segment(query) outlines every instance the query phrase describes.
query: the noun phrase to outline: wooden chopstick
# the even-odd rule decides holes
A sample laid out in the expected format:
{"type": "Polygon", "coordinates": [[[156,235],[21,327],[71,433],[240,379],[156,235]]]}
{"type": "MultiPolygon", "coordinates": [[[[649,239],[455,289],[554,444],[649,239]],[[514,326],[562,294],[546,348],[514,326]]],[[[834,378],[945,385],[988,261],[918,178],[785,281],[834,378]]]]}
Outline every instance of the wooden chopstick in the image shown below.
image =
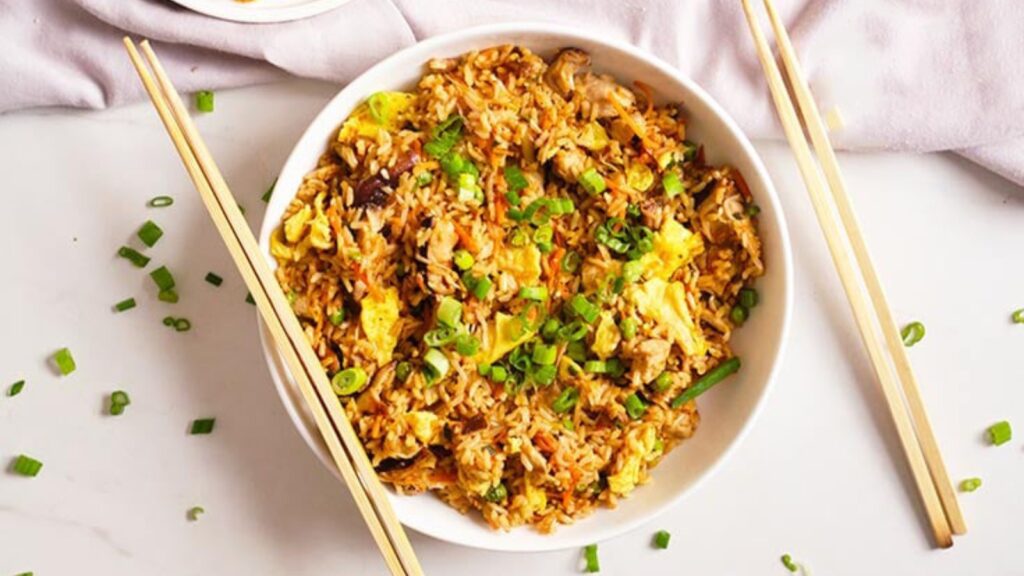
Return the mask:
{"type": "Polygon", "coordinates": [[[830,189],[842,223],[847,233],[856,260],[861,270],[869,295],[878,315],[882,331],[891,353],[924,456],[953,533],[958,535],[966,533],[966,525],[928,418],[909,359],[856,219],[836,157],[816,103],[813,98],[787,32],[771,0],[764,0],[788,78],[830,189]]]}
{"type": "Polygon", "coordinates": [[[410,544],[362,447],[327,379],[326,375],[268,266],[261,255],[256,242],[235,201],[173,86],[148,43],[144,40],[141,45],[156,78],[156,83],[132,42],[127,36],[124,43],[131,59],[190,176],[243,277],[270,332],[312,413],[333,460],[338,467],[392,574],[398,576],[419,576],[423,573],[410,544]]]}
{"type": "MultiPolygon", "coordinates": [[[[842,231],[825,194],[826,185],[811,153],[779,69],[754,14],[749,0],[741,1],[786,137],[793,151],[827,244],[853,312],[860,333],[878,378],[936,542],[941,547],[952,546],[951,528],[924,453],[915,434],[914,424],[906,411],[889,358],[885,353],[877,334],[877,316],[873,315],[873,308],[866,298],[857,271],[849,255],[842,231]]],[[[876,298],[883,298],[879,290],[876,298]]]]}

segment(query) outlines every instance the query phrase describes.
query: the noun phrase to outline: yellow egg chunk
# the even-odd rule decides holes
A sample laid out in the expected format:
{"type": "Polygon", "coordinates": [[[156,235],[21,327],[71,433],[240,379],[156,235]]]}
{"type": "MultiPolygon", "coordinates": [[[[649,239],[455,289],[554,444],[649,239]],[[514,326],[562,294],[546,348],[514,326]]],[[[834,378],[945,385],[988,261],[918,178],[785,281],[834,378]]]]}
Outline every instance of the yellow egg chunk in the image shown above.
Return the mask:
{"type": "Polygon", "coordinates": [[[284,232],[287,242],[294,244],[298,242],[303,236],[306,225],[312,217],[313,211],[309,205],[303,205],[301,209],[296,212],[285,221],[284,226],[284,232]]]}
{"type": "Polygon", "coordinates": [[[500,359],[506,354],[521,344],[533,337],[535,330],[525,330],[516,338],[516,334],[521,331],[522,327],[519,319],[504,313],[497,312],[493,323],[489,323],[485,328],[487,332],[487,342],[491,343],[488,348],[480,351],[474,359],[477,363],[490,364],[500,359]]]}
{"type": "Polygon", "coordinates": [[[419,441],[425,445],[429,444],[436,436],[440,428],[438,416],[433,413],[425,411],[413,411],[404,415],[404,419],[411,429],[413,434],[419,441]]]}
{"type": "Polygon", "coordinates": [[[330,225],[323,208],[324,199],[325,193],[320,193],[315,200],[316,214],[310,223],[310,234],[309,238],[312,246],[321,250],[327,250],[331,249],[333,245],[330,225]]]}
{"type": "Polygon", "coordinates": [[[608,358],[613,354],[621,339],[619,331],[611,312],[605,312],[601,314],[599,322],[595,332],[594,339],[591,349],[597,356],[603,360],[608,358]]]}
{"type": "Polygon", "coordinates": [[[544,510],[547,506],[547,496],[545,491],[533,485],[529,476],[526,476],[524,483],[524,494],[527,500],[528,509],[532,512],[538,512],[544,510]]]}
{"type": "Polygon", "coordinates": [[[579,137],[578,142],[580,145],[591,150],[596,151],[602,150],[608,146],[609,140],[607,133],[600,123],[594,121],[585,125],[579,137]]]}
{"type": "Polygon", "coordinates": [[[373,345],[376,360],[380,366],[390,361],[398,339],[399,298],[397,288],[391,287],[384,290],[369,294],[361,301],[360,323],[369,343],[373,345]]]}
{"type": "Polygon", "coordinates": [[[286,244],[284,234],[283,226],[278,226],[271,235],[270,240],[270,250],[272,255],[279,260],[291,260],[293,255],[290,247],[286,244]]]}
{"type": "Polygon", "coordinates": [[[661,228],[654,236],[652,240],[653,249],[641,258],[641,268],[645,277],[656,277],[666,280],[670,278],[675,271],[703,252],[704,246],[701,236],[690,231],[674,219],[667,219],[661,228]]]}
{"type": "Polygon", "coordinates": [[[622,464],[617,473],[608,476],[608,486],[611,491],[620,496],[628,495],[639,483],[641,466],[655,450],[657,439],[655,428],[648,425],[631,431],[627,436],[625,452],[620,456],[622,464]]]}
{"type": "Polygon", "coordinates": [[[379,92],[371,96],[376,107],[376,117],[370,106],[370,101],[360,104],[344,123],[339,131],[338,140],[347,140],[354,136],[375,138],[380,130],[392,131],[400,127],[404,114],[410,107],[415,97],[414,95],[402,92],[379,92]]]}
{"type": "Polygon", "coordinates": [[[531,244],[520,248],[508,248],[497,255],[498,269],[507,272],[512,275],[520,286],[528,286],[536,284],[539,280],[542,272],[541,263],[541,253],[535,245],[531,244]]]}
{"type": "Polygon", "coordinates": [[[653,278],[634,288],[629,291],[628,296],[642,315],[656,322],[665,328],[673,340],[688,356],[703,356],[707,350],[707,344],[700,329],[692,318],[687,304],[685,286],[680,282],[668,282],[660,278],[653,278]]]}

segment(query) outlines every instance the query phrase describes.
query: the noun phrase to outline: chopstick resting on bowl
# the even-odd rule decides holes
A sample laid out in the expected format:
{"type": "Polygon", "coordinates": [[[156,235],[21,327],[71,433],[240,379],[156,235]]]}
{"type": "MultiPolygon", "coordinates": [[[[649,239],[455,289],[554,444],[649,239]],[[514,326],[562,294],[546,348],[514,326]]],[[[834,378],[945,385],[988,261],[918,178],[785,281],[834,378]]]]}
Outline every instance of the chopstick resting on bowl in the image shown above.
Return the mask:
{"type": "Polygon", "coordinates": [[[788,35],[771,0],[764,0],[787,76],[820,163],[815,164],[799,120],[772,52],[758,24],[749,0],[741,1],[785,134],[794,153],[832,257],[851,306],[863,341],[875,370],[928,518],[936,543],[943,548],[953,545],[952,534],[966,534],[966,526],[935,438],[904,347],[860,230],[823,122],[800,67],[788,35]],[[877,335],[880,329],[885,341],[884,348],[877,335]],[[834,218],[838,210],[839,222],[834,218]]]}
{"type": "Polygon", "coordinates": [[[124,43],[133,64],[210,215],[253,297],[257,307],[303,396],[335,464],[341,473],[392,575],[399,576],[421,576],[423,572],[404,531],[389,503],[387,496],[318,359],[305,337],[301,328],[272,272],[260,253],[257,243],[236,202],[176,91],[148,42],[144,40],[139,44],[145,57],[145,63],[132,40],[125,36],[124,43]]]}

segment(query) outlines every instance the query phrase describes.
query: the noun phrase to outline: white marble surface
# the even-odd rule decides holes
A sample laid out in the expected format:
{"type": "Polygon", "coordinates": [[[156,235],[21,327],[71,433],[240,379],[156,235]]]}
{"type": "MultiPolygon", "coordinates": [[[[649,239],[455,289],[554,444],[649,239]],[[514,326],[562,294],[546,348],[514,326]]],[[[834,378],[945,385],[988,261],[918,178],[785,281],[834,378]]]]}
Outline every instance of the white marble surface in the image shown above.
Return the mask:
{"type": "MultiPolygon", "coordinates": [[[[273,575],[384,574],[382,565],[345,489],[322,468],[295,433],[275,394],[257,344],[255,312],[155,116],[146,104],[105,112],[22,113],[0,117],[0,172],[4,179],[0,215],[0,385],[28,380],[20,397],[0,397],[0,465],[23,452],[45,461],[41,475],[31,480],[0,472],[0,574],[224,574],[273,575]],[[183,301],[174,307],[157,302],[149,277],[112,255],[148,217],[157,220],[167,234],[150,254],[176,271],[183,301]],[[45,360],[62,345],[71,347],[80,369],[68,378],[55,377],[45,360]],[[133,403],[119,419],[103,415],[106,394],[120,387],[130,392],[133,403]],[[210,437],[185,434],[191,419],[216,415],[218,427],[210,437]],[[160,323],[170,313],[191,318],[193,331],[177,334],[160,323]],[[164,193],[177,198],[171,209],[146,209],[145,200],[164,193]],[[140,307],[120,316],[111,312],[112,303],[134,295],[140,307]],[[208,270],[224,275],[225,285],[215,289],[202,280],[208,270]],[[186,510],[196,504],[208,511],[198,522],[186,521],[186,510]]],[[[889,423],[790,154],[778,142],[758,145],[784,199],[795,248],[797,304],[791,341],[778,384],[754,432],[709,485],[647,526],[600,546],[602,574],[786,574],[777,557],[788,551],[819,575],[890,574],[1022,574],[1024,566],[1019,534],[1024,435],[1024,327],[1010,324],[1009,312],[1023,306],[1024,194],[1005,182],[951,156],[841,155],[866,236],[898,318],[923,320],[929,333],[910,353],[953,478],[982,476],[984,487],[960,498],[971,530],[949,551],[932,550],[889,423]],[[993,449],[981,440],[986,425],[1007,418],[1023,430],[1012,443],[993,449]],[[671,549],[655,552],[648,543],[658,528],[672,531],[671,549]]],[[[200,119],[201,128],[254,226],[261,216],[263,192],[306,123],[335,90],[324,84],[295,81],[218,94],[217,111],[200,119]]],[[[579,551],[520,555],[475,551],[412,535],[429,575],[576,574],[579,570],[579,551]]]]}

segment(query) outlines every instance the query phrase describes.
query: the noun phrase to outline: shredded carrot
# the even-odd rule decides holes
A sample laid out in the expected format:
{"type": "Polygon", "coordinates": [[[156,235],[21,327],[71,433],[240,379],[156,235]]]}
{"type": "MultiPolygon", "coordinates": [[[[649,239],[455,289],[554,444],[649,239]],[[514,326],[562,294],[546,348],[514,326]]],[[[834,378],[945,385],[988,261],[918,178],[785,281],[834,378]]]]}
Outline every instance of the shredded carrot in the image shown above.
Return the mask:
{"type": "Polygon", "coordinates": [[[474,253],[478,251],[478,247],[475,241],[466,229],[462,227],[459,223],[453,222],[454,229],[460,241],[464,247],[474,253]]]}
{"type": "Polygon", "coordinates": [[[562,505],[563,509],[568,509],[569,504],[572,500],[572,489],[563,492],[561,498],[562,505]]]}
{"type": "Polygon", "coordinates": [[[640,139],[645,149],[649,150],[654,148],[647,139],[645,131],[622,106],[615,97],[609,97],[608,100],[621,118],[640,139]]]}
{"type": "Polygon", "coordinates": [[[359,263],[354,263],[353,266],[354,273],[357,279],[363,282],[367,287],[370,294],[376,299],[379,295],[379,288],[370,280],[369,276],[359,263]]]}
{"type": "Polygon", "coordinates": [[[550,434],[543,430],[536,433],[533,438],[533,441],[540,451],[550,454],[554,453],[558,448],[558,444],[550,434]]]}
{"type": "Polygon", "coordinates": [[[549,258],[549,290],[553,293],[555,292],[559,283],[560,261],[562,254],[566,251],[561,246],[557,246],[552,252],[549,258]]]}

